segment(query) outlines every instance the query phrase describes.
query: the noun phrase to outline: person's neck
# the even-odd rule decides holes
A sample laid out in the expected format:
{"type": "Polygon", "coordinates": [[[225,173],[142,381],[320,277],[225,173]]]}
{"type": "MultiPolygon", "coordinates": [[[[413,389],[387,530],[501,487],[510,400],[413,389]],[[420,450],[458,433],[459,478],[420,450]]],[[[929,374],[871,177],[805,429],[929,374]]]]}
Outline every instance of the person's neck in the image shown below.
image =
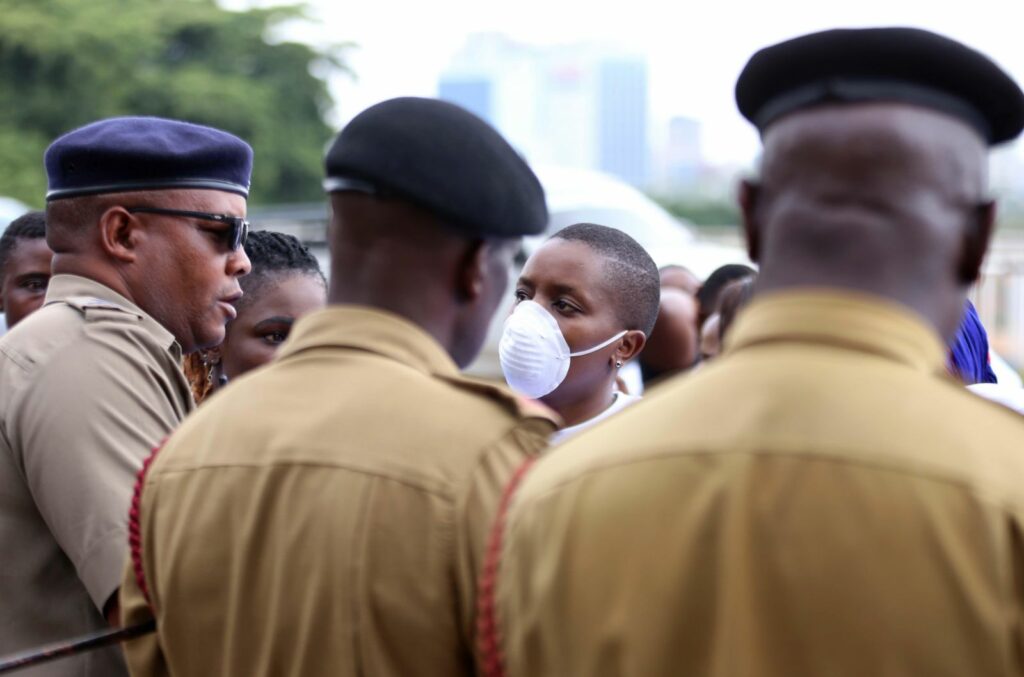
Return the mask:
{"type": "Polygon", "coordinates": [[[53,257],[51,266],[53,275],[74,275],[92,280],[109,288],[135,304],[136,300],[124,278],[108,267],[97,263],[91,259],[80,254],[56,253],[53,257]]]}
{"type": "Polygon", "coordinates": [[[616,388],[613,380],[607,387],[596,389],[591,396],[573,401],[559,401],[557,391],[551,395],[540,398],[542,402],[556,411],[562,419],[565,427],[571,427],[585,422],[603,413],[614,403],[616,396],[616,388]]]}
{"type": "Polygon", "coordinates": [[[454,328],[450,303],[445,303],[439,293],[434,293],[427,285],[411,285],[395,286],[393,275],[381,275],[359,276],[358,279],[332,277],[328,300],[329,304],[357,305],[386,311],[403,318],[418,326],[435,339],[450,354],[454,328]]]}

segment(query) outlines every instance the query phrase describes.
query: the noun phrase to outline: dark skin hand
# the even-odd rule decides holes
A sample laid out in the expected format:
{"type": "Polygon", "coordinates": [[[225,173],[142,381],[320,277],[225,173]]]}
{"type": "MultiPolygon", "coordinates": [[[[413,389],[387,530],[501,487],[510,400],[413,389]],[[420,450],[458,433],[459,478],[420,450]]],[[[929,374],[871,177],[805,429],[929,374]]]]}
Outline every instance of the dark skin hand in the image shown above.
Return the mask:
{"type": "Polygon", "coordinates": [[[893,102],[820,106],[788,115],[765,130],[761,181],[743,183],[740,200],[750,257],[761,264],[758,292],[806,287],[845,289],[886,298],[916,311],[947,341],[959,324],[967,289],[977,280],[994,223],[994,205],[986,196],[987,146],[979,134],[956,118],[928,109],[893,102]]]}
{"type": "Polygon", "coordinates": [[[43,238],[19,238],[10,253],[4,268],[4,276],[0,283],[0,312],[5,312],[7,325],[10,329],[34,311],[42,307],[51,274],[51,262],[53,254],[43,238]]]}
{"type": "MultiPolygon", "coordinates": [[[[583,242],[555,239],[545,242],[528,260],[515,287],[516,301],[533,300],[554,316],[572,352],[588,349],[605,341],[625,329],[615,311],[616,289],[606,270],[606,259],[583,242]]],[[[591,354],[572,358],[566,378],[554,391],[539,399],[560,414],[568,427],[590,419],[607,409],[613,402],[617,372],[616,361],[626,362],[640,352],[645,342],[644,332],[633,330],[608,346],[591,354]]]]}

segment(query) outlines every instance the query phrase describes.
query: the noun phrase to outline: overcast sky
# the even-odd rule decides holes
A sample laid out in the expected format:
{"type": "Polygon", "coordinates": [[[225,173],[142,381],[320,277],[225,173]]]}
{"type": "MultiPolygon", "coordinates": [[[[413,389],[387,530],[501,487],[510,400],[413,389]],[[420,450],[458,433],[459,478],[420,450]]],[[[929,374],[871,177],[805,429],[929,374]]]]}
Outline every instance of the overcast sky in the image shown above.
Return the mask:
{"type": "MultiPolygon", "coordinates": [[[[651,121],[655,130],[661,129],[672,115],[685,115],[702,121],[704,156],[716,163],[749,164],[757,150],[757,137],[734,108],[732,86],[745,61],[760,47],[800,34],[830,27],[901,25],[925,28],[949,35],[989,54],[1020,81],[1024,81],[1024,5],[1018,0],[972,0],[968,2],[926,2],[918,0],[857,0],[841,3],[805,0],[677,2],[669,0],[628,0],[612,3],[578,0],[515,0],[507,3],[482,0],[373,0],[356,4],[331,0],[307,0],[318,23],[302,28],[298,36],[312,42],[351,41],[359,45],[348,54],[358,79],[338,77],[332,83],[338,106],[336,122],[340,124],[371,104],[398,95],[436,96],[438,76],[471,32],[501,32],[525,43],[558,44],[598,40],[645,54],[649,64],[651,121]]],[[[227,7],[274,3],[267,0],[222,0],[227,7]]]]}

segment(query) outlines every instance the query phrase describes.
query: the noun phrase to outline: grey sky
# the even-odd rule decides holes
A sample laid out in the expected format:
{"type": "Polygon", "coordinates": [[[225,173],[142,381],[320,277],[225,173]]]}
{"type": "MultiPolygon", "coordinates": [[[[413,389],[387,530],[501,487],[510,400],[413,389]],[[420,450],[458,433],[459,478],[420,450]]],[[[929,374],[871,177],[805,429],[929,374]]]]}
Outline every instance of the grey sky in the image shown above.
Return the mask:
{"type": "MultiPolygon", "coordinates": [[[[749,56],[760,47],[799,34],[830,27],[901,25],[921,27],[949,35],[989,54],[1019,80],[1024,81],[1024,48],[1020,32],[1024,6],[1017,0],[973,0],[969,2],[927,2],[920,0],[857,0],[841,3],[805,0],[681,2],[646,0],[610,3],[591,0],[522,0],[499,2],[480,0],[382,0],[353,4],[327,0],[307,0],[320,24],[303,27],[298,35],[311,42],[352,41],[360,46],[349,55],[359,80],[336,78],[332,86],[338,102],[338,124],[345,121],[370,104],[398,95],[435,95],[438,75],[471,32],[501,32],[524,42],[543,44],[601,41],[645,54],[649,63],[652,124],[656,135],[673,114],[698,118],[703,124],[704,154],[715,163],[748,164],[757,150],[757,137],[736,111],[731,93],[736,76],[749,56]]],[[[224,0],[225,6],[245,6],[254,0],[224,0]]]]}

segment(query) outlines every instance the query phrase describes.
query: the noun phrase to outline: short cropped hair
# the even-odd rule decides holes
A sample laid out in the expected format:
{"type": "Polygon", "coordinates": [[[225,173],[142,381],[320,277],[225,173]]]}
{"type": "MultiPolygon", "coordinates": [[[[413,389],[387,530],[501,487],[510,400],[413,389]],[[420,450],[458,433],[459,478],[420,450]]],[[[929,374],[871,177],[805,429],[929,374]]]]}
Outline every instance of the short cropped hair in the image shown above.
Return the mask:
{"type": "Polygon", "coordinates": [[[41,239],[45,237],[45,229],[46,221],[44,211],[31,211],[19,217],[10,223],[0,237],[0,278],[2,278],[9,258],[19,240],[41,239]]]}
{"type": "Polygon", "coordinates": [[[642,331],[649,337],[658,315],[660,300],[660,278],[657,266],[646,250],[630,236],[618,229],[591,223],[579,223],[567,227],[554,234],[551,239],[559,239],[584,243],[606,259],[606,268],[619,292],[615,300],[616,313],[625,328],[642,331]]]}
{"type": "MultiPolygon", "coordinates": [[[[250,273],[240,278],[240,283],[245,294],[249,294],[262,285],[268,278],[281,274],[305,274],[319,279],[326,285],[325,277],[315,256],[294,236],[278,232],[264,231],[251,231],[243,248],[253,267],[250,273]]],[[[240,302],[244,304],[246,298],[244,294],[240,302]]]]}

